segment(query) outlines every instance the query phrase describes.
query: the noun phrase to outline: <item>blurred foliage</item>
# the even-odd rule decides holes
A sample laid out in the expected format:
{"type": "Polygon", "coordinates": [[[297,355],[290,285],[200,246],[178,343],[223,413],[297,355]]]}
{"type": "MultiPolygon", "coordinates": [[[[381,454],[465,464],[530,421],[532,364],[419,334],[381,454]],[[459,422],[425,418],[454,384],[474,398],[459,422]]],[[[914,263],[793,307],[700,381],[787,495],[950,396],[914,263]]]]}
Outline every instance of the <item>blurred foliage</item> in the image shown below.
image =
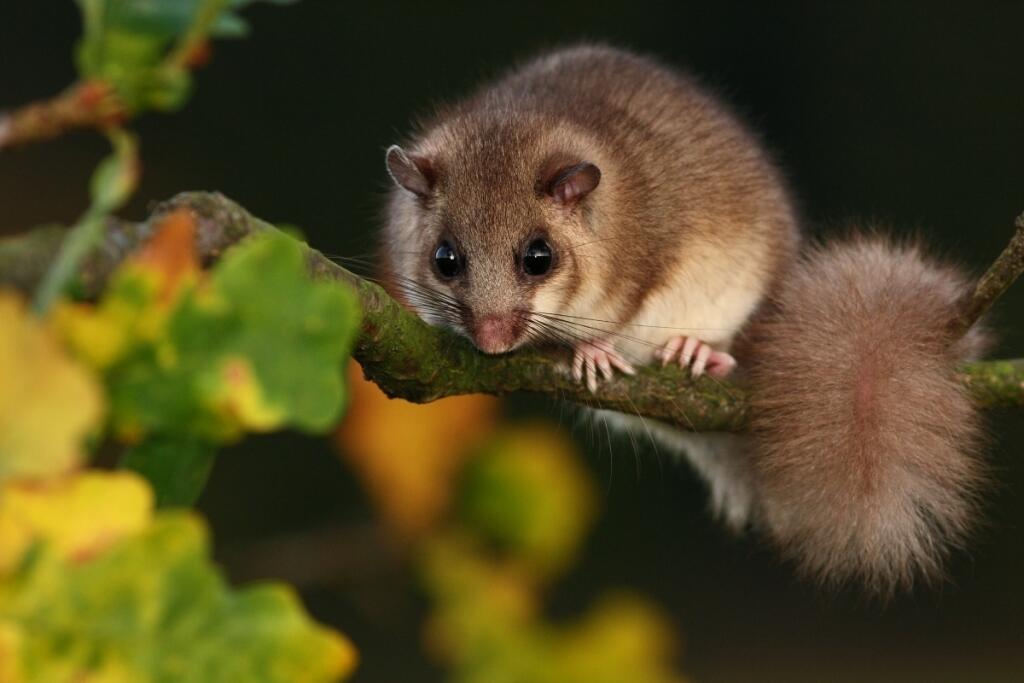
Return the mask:
{"type": "MultiPolygon", "coordinates": [[[[136,113],[143,109],[174,110],[183,105],[192,89],[189,68],[203,59],[208,38],[245,36],[248,25],[236,12],[256,0],[77,0],[82,13],[84,33],[75,50],[75,60],[80,76],[87,80],[97,80],[112,86],[127,113],[136,113]]],[[[269,0],[282,5],[294,0],[269,0]]]]}
{"type": "Polygon", "coordinates": [[[209,560],[207,534],[198,519],[187,513],[152,514],[152,497],[144,480],[130,474],[84,473],[29,488],[7,483],[0,512],[0,558],[28,540],[31,544],[18,562],[0,572],[0,681],[96,682],[195,681],[333,681],[352,670],[356,652],[344,637],[312,624],[289,588],[269,584],[238,591],[229,590],[209,560]]]}
{"type": "Polygon", "coordinates": [[[195,226],[189,214],[167,216],[146,247],[120,267],[107,291],[95,305],[59,300],[46,320],[33,317],[15,294],[0,291],[0,453],[0,681],[334,681],[352,671],[356,652],[341,635],[312,624],[290,589],[271,585],[232,593],[209,562],[206,535],[199,520],[187,514],[153,513],[154,502],[181,504],[201,491],[214,447],[244,433],[290,427],[321,432],[335,422],[346,402],[342,371],[359,319],[353,296],[340,285],[313,282],[306,273],[300,245],[282,233],[256,237],[229,252],[211,273],[200,272],[195,255],[195,226]],[[156,490],[136,474],[78,470],[91,443],[99,443],[105,406],[109,437],[134,445],[123,462],[149,475],[156,490]]]}
{"type": "Polygon", "coordinates": [[[386,398],[354,369],[350,376],[355,403],[337,433],[341,452],[368,487],[384,521],[412,541],[419,574],[432,606],[424,634],[426,649],[450,669],[450,680],[460,683],[675,683],[683,680],[674,670],[678,643],[671,624],[654,608],[639,597],[617,594],[599,597],[595,606],[577,618],[564,623],[550,621],[544,614],[543,595],[573,564],[594,518],[597,495],[576,449],[562,432],[540,424],[497,427],[494,399],[474,396],[448,399],[423,406],[386,398]]]}
{"type": "MultiPolygon", "coordinates": [[[[186,212],[172,213],[155,226],[152,239],[120,267],[97,303],[66,300],[85,258],[103,240],[111,213],[124,205],[138,186],[140,167],[136,139],[111,116],[106,131],[114,150],[93,173],[90,206],[69,232],[35,295],[34,318],[16,294],[0,291],[0,505],[0,683],[228,681],[330,682],[347,676],[355,666],[356,651],[342,635],[313,623],[290,588],[276,584],[231,591],[210,561],[207,535],[201,520],[186,512],[154,514],[154,507],[190,505],[203,489],[217,447],[246,433],[291,427],[321,433],[334,424],[346,404],[343,370],[360,318],[354,296],[341,285],[313,282],[306,271],[301,245],[282,233],[262,234],[231,250],[210,273],[199,269],[194,218],[186,212]],[[102,446],[121,453],[121,472],[81,469],[89,454],[102,446]]],[[[180,107],[189,90],[189,69],[210,35],[244,33],[244,25],[233,11],[248,3],[238,0],[81,0],[85,31],[76,55],[86,85],[76,95],[84,108],[113,92],[124,113],[180,107]]]]}
{"type": "Polygon", "coordinates": [[[415,405],[400,399],[390,400],[374,383],[364,380],[358,364],[351,360],[349,367],[349,383],[353,396],[352,405],[336,435],[341,452],[351,466],[357,470],[388,527],[404,538],[416,538],[431,530],[447,510],[455,480],[473,445],[494,428],[498,418],[499,399],[478,395],[453,397],[421,405],[415,405]]]}
{"type": "Polygon", "coordinates": [[[22,301],[13,294],[0,291],[0,392],[0,481],[13,477],[34,477],[66,471],[78,463],[82,456],[82,440],[97,426],[102,414],[104,399],[94,374],[68,358],[53,333],[37,320],[29,316],[22,301]]]}
{"type": "Polygon", "coordinates": [[[163,222],[150,243],[118,271],[110,288],[96,305],[60,300],[47,320],[34,319],[16,295],[0,291],[0,448],[0,681],[334,681],[353,670],[356,652],[341,635],[312,624],[289,588],[266,586],[232,592],[210,563],[205,531],[197,518],[181,513],[152,515],[155,502],[179,503],[201,491],[215,446],[244,432],[291,426],[320,431],[334,422],[345,402],[341,371],[359,318],[351,295],[340,286],[312,282],[305,272],[298,243],[283,234],[255,238],[229,253],[210,275],[200,272],[194,258],[194,226],[189,216],[176,213],[163,222]],[[135,444],[123,460],[150,477],[157,490],[137,474],[78,469],[90,444],[99,443],[105,405],[109,436],[135,444]],[[273,296],[295,296],[304,304],[284,306],[273,296]],[[314,368],[328,380],[306,381],[314,368]]]}
{"type": "Polygon", "coordinates": [[[427,642],[434,655],[453,666],[452,680],[461,683],[600,683],[604,682],[669,683],[683,680],[675,672],[676,637],[670,624],[652,605],[637,597],[622,595],[600,596],[596,605],[582,615],[566,623],[554,623],[544,617],[541,596],[549,584],[571,566],[593,518],[594,486],[580,463],[578,454],[564,435],[546,426],[511,427],[496,433],[468,465],[457,492],[459,503],[451,523],[423,546],[422,570],[426,589],[435,604],[427,629],[427,642]]]}
{"type": "Polygon", "coordinates": [[[515,561],[523,563],[526,570],[539,578],[558,575],[572,563],[581,540],[593,521],[595,498],[592,484],[579,463],[577,451],[562,433],[541,425],[531,425],[494,434],[469,463],[463,474],[458,491],[457,516],[470,532],[515,561]]]}
{"type": "Polygon", "coordinates": [[[113,436],[134,446],[125,462],[151,478],[161,504],[190,504],[202,488],[213,448],[251,431],[264,432],[292,426],[310,432],[324,431],[335,423],[345,404],[342,370],[357,328],[359,315],[354,296],[340,285],[312,281],[306,274],[300,244],[282,233],[252,239],[228,252],[209,274],[200,271],[194,243],[196,229],[191,215],[183,211],[166,216],[148,246],[121,266],[97,304],[63,302],[54,312],[54,325],[80,359],[101,375],[109,393],[109,421],[113,436]],[[187,460],[196,466],[183,472],[187,460]]]}
{"type": "MultiPolygon", "coordinates": [[[[171,212],[153,225],[150,240],[119,267],[96,302],[71,299],[82,263],[101,242],[112,215],[135,194],[141,171],[137,139],[120,126],[143,110],[177,110],[191,93],[191,70],[208,57],[211,37],[245,35],[246,25],[236,12],[252,0],[78,0],[85,30],[75,52],[81,82],[75,102],[93,108],[114,150],[92,174],[90,204],[67,235],[29,310],[17,295],[0,291],[0,508],[0,683],[279,681],[319,683],[345,678],[355,667],[356,651],[343,635],[313,623],[290,588],[273,584],[232,590],[212,563],[205,524],[183,507],[193,504],[203,490],[218,449],[250,433],[289,429],[320,435],[333,427],[348,403],[344,371],[359,323],[357,300],[343,285],[311,280],[299,242],[280,232],[255,236],[226,252],[209,271],[199,264],[196,220],[186,211],[171,212]]],[[[498,429],[498,400],[474,395],[423,406],[388,400],[349,363],[356,404],[336,437],[396,536],[408,541],[432,609],[426,628],[427,649],[461,682],[678,682],[671,670],[676,641],[666,620],[637,597],[606,597],[573,621],[554,623],[543,614],[543,593],[572,566],[593,520],[596,495],[572,445],[558,432],[537,426],[498,429]]]]}
{"type": "MultiPolygon", "coordinates": [[[[121,128],[127,119],[149,109],[173,111],[184,105],[191,91],[191,71],[209,58],[209,39],[216,37],[241,37],[248,33],[248,25],[236,12],[259,0],[77,0],[82,16],[83,34],[75,49],[75,61],[81,83],[71,99],[79,116],[102,128],[112,143],[113,154],[99,164],[91,181],[91,205],[74,226],[36,295],[35,309],[44,313],[59,294],[66,288],[86,254],[100,242],[105,216],[121,207],[135,191],[139,180],[140,164],[135,138],[121,128]]],[[[263,0],[288,5],[295,0],[263,0]]]]}
{"type": "Polygon", "coordinates": [[[50,550],[64,560],[84,560],[124,537],[142,530],[152,517],[153,496],[149,487],[135,475],[128,473],[103,473],[86,471],[41,482],[9,482],[3,486],[0,498],[0,572],[9,572],[15,569],[35,541],[44,540],[50,545],[50,550]]]}

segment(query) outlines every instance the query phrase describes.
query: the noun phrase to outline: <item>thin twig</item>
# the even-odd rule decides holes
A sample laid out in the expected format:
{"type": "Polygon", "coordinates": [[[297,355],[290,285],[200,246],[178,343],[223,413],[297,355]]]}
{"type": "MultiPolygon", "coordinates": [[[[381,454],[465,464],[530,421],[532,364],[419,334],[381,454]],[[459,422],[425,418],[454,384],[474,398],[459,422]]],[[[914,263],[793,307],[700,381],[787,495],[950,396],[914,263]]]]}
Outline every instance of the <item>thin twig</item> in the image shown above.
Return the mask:
{"type": "Polygon", "coordinates": [[[103,82],[94,80],[76,84],[51,99],[33,103],[0,115],[0,149],[51,139],[73,130],[90,128],[104,129],[124,121],[125,112],[112,88],[103,82]]]}
{"type": "Polygon", "coordinates": [[[1024,214],[1020,214],[1015,221],[1016,230],[1008,245],[992,265],[979,280],[973,292],[966,301],[962,312],[955,320],[952,328],[956,337],[962,336],[977,322],[1007,290],[1024,271],[1024,214]]]}

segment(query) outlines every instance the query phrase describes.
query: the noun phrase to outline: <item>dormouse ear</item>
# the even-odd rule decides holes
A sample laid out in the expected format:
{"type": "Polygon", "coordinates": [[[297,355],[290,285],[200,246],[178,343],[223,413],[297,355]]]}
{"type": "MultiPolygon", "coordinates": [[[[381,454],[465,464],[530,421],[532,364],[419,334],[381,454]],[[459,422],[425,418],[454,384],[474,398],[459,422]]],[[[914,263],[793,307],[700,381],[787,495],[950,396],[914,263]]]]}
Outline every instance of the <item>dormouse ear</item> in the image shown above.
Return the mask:
{"type": "Polygon", "coordinates": [[[601,178],[601,172],[597,166],[589,162],[583,162],[572,165],[561,167],[548,174],[548,178],[542,181],[543,191],[558,203],[565,206],[573,206],[597,187],[601,178]]]}
{"type": "Polygon", "coordinates": [[[398,185],[410,192],[422,198],[428,197],[431,193],[434,183],[434,173],[430,160],[425,157],[407,154],[399,145],[393,145],[387,150],[386,159],[388,171],[393,181],[398,185]]]}

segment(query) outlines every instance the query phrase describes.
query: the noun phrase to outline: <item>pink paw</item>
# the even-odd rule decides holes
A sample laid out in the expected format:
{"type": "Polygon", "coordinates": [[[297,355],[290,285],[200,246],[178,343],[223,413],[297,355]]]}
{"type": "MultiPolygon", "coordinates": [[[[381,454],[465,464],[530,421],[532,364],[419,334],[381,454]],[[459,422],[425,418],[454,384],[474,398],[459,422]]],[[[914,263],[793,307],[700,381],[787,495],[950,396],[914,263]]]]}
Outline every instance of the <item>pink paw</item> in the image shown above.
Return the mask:
{"type": "Polygon", "coordinates": [[[662,349],[655,352],[655,356],[662,360],[663,367],[677,358],[681,367],[690,367],[693,376],[700,376],[706,371],[712,377],[721,378],[727,376],[736,365],[736,360],[728,353],[714,350],[707,344],[694,337],[678,336],[669,340],[662,349]]]}
{"type": "Polygon", "coordinates": [[[591,392],[595,392],[599,380],[598,371],[606,381],[612,379],[614,373],[613,366],[626,374],[633,375],[635,371],[631,364],[622,357],[613,347],[601,341],[582,342],[575,347],[572,369],[573,378],[577,381],[583,381],[585,376],[586,385],[591,392]]]}

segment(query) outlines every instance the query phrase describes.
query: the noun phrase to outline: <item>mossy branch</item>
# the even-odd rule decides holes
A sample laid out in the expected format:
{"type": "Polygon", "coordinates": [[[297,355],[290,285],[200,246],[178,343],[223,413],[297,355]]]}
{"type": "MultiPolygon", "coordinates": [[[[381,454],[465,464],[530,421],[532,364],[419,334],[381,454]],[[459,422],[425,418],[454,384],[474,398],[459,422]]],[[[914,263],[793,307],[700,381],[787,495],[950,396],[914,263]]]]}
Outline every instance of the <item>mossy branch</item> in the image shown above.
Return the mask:
{"type": "MultiPolygon", "coordinates": [[[[429,326],[403,308],[380,287],[353,274],[310,247],[307,257],[314,277],[344,281],[356,291],[363,308],[363,325],[354,353],[367,375],[390,396],[423,403],[447,396],[472,393],[505,394],[521,390],[586,405],[640,415],[696,431],[741,431],[745,426],[748,407],[743,389],[735,384],[704,378],[695,380],[679,368],[640,367],[635,377],[618,376],[591,393],[565,373],[565,359],[532,351],[496,356],[483,355],[464,339],[448,331],[429,326]]],[[[192,212],[198,222],[198,249],[206,261],[214,261],[224,250],[252,234],[275,229],[218,193],[184,193],[159,206],[149,220],[139,223],[110,221],[102,246],[83,263],[79,281],[87,294],[97,294],[120,262],[149,236],[163,215],[182,206],[192,212]]],[[[44,229],[0,241],[0,284],[31,292],[48,268],[64,235],[60,229],[44,229]]],[[[961,367],[962,378],[982,407],[1024,407],[1024,360],[975,362],[961,367]]],[[[992,275],[1004,291],[1014,277],[992,275]]]]}

